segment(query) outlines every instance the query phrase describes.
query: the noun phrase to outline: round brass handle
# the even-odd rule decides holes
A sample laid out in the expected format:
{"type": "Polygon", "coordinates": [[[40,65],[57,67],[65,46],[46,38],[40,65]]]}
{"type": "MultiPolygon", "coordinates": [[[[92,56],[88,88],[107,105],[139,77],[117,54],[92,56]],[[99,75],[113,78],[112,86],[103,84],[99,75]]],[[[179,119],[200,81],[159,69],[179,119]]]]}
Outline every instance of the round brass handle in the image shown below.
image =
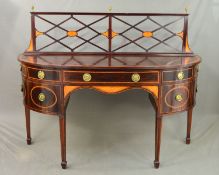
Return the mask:
{"type": "Polygon", "coordinates": [[[92,77],[91,74],[87,73],[84,73],[83,76],[83,80],[87,82],[91,81],[92,77]]]}
{"type": "Polygon", "coordinates": [[[43,102],[44,100],[45,102],[46,97],[44,93],[40,93],[38,96],[39,101],[43,102]]]}
{"type": "Polygon", "coordinates": [[[37,74],[39,79],[44,79],[45,78],[45,74],[44,71],[41,70],[37,72],[39,73],[37,74]]]}
{"type": "Polygon", "coordinates": [[[183,73],[182,71],[178,73],[177,76],[178,79],[181,80],[184,78],[184,71],[183,73]]]}
{"type": "Polygon", "coordinates": [[[139,82],[140,80],[140,75],[136,73],[132,74],[132,77],[131,78],[133,82],[139,82]]]}
{"type": "Polygon", "coordinates": [[[178,94],[175,96],[176,101],[181,102],[183,99],[182,95],[178,94]]]}

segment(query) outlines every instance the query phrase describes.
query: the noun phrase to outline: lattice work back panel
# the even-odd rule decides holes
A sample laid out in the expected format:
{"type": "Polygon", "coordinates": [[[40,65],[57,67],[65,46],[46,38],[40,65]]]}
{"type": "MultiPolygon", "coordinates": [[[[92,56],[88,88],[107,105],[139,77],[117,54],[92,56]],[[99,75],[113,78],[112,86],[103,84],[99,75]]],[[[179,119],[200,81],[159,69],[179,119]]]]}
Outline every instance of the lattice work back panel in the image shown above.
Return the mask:
{"type": "Polygon", "coordinates": [[[191,52],[188,44],[187,25],[187,15],[168,15],[160,14],[162,15],[146,14],[123,14],[103,13],[99,14],[91,13],[86,14],[74,13],[41,13],[34,12],[32,15],[32,37],[30,45],[27,51],[46,52],[119,52],[123,52],[170,53],[178,53],[191,52]]]}

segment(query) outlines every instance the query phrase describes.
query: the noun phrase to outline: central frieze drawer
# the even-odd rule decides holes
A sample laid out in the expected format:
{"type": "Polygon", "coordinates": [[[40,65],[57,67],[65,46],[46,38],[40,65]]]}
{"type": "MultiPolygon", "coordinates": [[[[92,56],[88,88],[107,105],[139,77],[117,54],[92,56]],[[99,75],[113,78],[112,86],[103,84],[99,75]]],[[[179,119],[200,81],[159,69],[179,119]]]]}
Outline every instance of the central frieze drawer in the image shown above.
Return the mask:
{"type": "Polygon", "coordinates": [[[141,82],[154,83],[158,83],[159,81],[159,73],[158,71],[138,72],[88,72],[84,71],[80,72],[76,71],[64,71],[64,81],[67,82],[96,82],[100,83],[115,82],[121,82],[126,83],[124,82],[131,83],[129,82],[136,83],[141,82]]]}

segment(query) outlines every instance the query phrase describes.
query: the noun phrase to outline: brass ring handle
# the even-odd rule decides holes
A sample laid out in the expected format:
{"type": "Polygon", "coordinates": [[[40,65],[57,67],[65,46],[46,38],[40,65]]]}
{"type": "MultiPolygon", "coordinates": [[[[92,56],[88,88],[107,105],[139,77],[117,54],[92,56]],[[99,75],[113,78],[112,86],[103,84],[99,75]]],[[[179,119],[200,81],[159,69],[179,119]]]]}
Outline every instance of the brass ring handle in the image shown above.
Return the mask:
{"type": "Polygon", "coordinates": [[[133,82],[139,82],[140,80],[140,75],[136,73],[132,74],[131,78],[133,82]]]}
{"type": "Polygon", "coordinates": [[[22,83],[21,88],[21,92],[25,91],[24,90],[24,85],[22,83]]]}
{"type": "Polygon", "coordinates": [[[43,102],[44,100],[45,102],[46,97],[44,93],[40,93],[38,96],[39,101],[43,102]]]}
{"type": "Polygon", "coordinates": [[[177,77],[180,81],[181,80],[184,78],[184,72],[180,71],[177,75],[177,77]]]}
{"type": "Polygon", "coordinates": [[[183,99],[182,95],[178,94],[175,96],[176,101],[181,102],[183,99]]]}
{"type": "Polygon", "coordinates": [[[39,70],[37,75],[39,79],[44,79],[45,78],[45,74],[44,71],[40,70],[40,72],[39,70]]]}
{"type": "Polygon", "coordinates": [[[91,74],[87,73],[84,73],[83,75],[83,79],[86,83],[87,82],[91,81],[92,77],[91,74]]]}

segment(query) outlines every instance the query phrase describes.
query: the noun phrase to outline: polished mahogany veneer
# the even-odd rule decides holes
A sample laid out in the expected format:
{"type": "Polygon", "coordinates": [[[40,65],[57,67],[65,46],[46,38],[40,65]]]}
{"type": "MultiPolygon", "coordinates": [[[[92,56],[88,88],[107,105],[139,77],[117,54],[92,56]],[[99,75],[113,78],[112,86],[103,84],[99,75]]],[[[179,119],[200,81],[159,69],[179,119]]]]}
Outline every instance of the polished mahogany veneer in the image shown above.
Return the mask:
{"type": "Polygon", "coordinates": [[[119,93],[131,89],[142,89],[149,92],[149,97],[156,112],[155,135],[155,154],[154,167],[158,169],[159,163],[162,121],[163,116],[178,112],[187,111],[187,126],[186,143],[190,144],[190,137],[192,117],[192,110],[195,104],[195,99],[197,88],[198,65],[201,61],[199,56],[192,53],[188,43],[188,14],[166,14],[144,13],[93,13],[33,12],[31,15],[31,41],[27,50],[17,58],[21,64],[21,72],[23,81],[22,86],[26,118],[27,139],[27,143],[31,145],[30,122],[30,109],[37,112],[59,116],[61,149],[62,162],[61,163],[62,168],[67,168],[66,153],[66,110],[69,98],[72,92],[84,88],[89,88],[97,90],[104,93],[111,94],[119,93]],[[43,26],[37,25],[39,21],[49,24],[49,29],[41,28],[43,26]],[[176,24],[181,21],[181,27],[175,28],[176,24]],[[45,37],[44,45],[40,44],[40,40],[45,37]],[[93,33],[93,36],[84,36],[93,33]],[[172,40],[176,38],[177,44],[172,40]],[[78,24],[72,24],[73,21],[78,24]],[[148,44],[150,40],[152,43],[148,44]]]}

